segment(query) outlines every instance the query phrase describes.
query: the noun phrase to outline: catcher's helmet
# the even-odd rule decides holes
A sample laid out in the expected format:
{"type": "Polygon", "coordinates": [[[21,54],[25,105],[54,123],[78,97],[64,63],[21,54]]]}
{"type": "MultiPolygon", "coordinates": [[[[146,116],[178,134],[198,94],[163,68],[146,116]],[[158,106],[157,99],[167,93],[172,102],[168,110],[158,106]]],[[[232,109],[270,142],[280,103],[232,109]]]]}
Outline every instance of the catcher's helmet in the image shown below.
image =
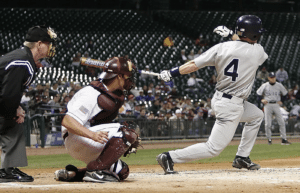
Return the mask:
{"type": "Polygon", "coordinates": [[[128,90],[132,89],[135,84],[136,80],[136,75],[137,69],[133,63],[132,64],[131,60],[124,57],[113,57],[105,61],[105,69],[104,67],[103,73],[100,74],[99,79],[110,79],[115,77],[119,74],[127,75],[128,77],[125,81],[124,89],[130,91],[128,90]]]}
{"type": "Polygon", "coordinates": [[[258,40],[263,32],[267,31],[266,30],[262,28],[262,22],[260,18],[254,15],[244,15],[240,17],[239,17],[236,23],[235,35],[236,34],[242,37],[247,37],[253,41],[258,40]]]}

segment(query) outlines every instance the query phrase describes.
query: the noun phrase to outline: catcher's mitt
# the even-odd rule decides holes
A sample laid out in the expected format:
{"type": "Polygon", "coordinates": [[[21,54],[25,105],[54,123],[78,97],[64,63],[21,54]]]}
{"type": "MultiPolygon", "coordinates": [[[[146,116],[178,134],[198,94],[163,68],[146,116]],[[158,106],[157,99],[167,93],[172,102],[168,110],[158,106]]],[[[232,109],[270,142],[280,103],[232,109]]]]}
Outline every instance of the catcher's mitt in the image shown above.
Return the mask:
{"type": "MultiPolygon", "coordinates": [[[[141,139],[138,134],[137,134],[135,130],[136,124],[134,122],[130,121],[126,121],[122,123],[123,127],[122,126],[122,130],[125,134],[126,132],[131,133],[133,133],[136,137],[133,143],[131,143],[129,148],[128,149],[124,154],[123,156],[125,157],[130,154],[132,153],[136,153],[139,146],[143,147],[142,146],[141,143],[141,139]]],[[[124,133],[123,137],[125,135],[124,133]]]]}

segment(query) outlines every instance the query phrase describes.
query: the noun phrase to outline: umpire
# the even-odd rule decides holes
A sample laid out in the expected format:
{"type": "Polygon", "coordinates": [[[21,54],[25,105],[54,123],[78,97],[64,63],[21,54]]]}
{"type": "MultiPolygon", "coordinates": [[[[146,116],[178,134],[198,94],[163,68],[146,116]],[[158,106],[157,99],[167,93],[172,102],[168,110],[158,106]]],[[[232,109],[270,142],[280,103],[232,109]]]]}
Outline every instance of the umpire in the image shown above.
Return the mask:
{"type": "Polygon", "coordinates": [[[275,114],[279,127],[282,140],[282,145],[290,145],[291,143],[287,141],[286,136],[286,129],[284,120],[280,110],[280,104],[282,104],[281,100],[281,96],[283,96],[282,101],[286,96],[288,92],[282,84],[276,81],[275,73],[270,71],[268,79],[270,81],[261,85],[257,92],[258,95],[264,105],[265,123],[265,128],[266,136],[268,139],[268,144],[270,145],[272,144],[271,133],[272,116],[275,114]]]}
{"type": "Polygon", "coordinates": [[[29,29],[26,35],[24,45],[21,49],[17,49],[0,57],[0,146],[2,146],[0,178],[0,182],[30,182],[34,181],[33,177],[26,174],[18,169],[17,167],[23,167],[28,165],[25,146],[25,139],[23,129],[23,124],[25,116],[25,112],[20,105],[22,94],[27,87],[32,83],[35,78],[35,74],[42,65],[38,60],[44,58],[49,59],[54,57],[57,35],[52,29],[44,26],[36,26],[29,29]]]}

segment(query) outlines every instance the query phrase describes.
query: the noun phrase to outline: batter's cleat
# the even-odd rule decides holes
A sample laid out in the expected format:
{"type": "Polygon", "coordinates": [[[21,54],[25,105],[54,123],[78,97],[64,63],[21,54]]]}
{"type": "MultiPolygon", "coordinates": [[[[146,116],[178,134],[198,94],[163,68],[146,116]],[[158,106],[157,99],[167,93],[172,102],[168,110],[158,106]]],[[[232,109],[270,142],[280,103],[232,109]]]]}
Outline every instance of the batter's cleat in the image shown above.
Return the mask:
{"type": "Polygon", "coordinates": [[[7,182],[33,182],[34,180],[34,178],[21,171],[17,168],[12,168],[11,172],[7,173],[4,169],[1,169],[0,176],[0,183],[7,182]]]}
{"type": "Polygon", "coordinates": [[[233,162],[232,166],[239,169],[244,168],[248,169],[249,170],[257,170],[261,168],[262,167],[258,164],[253,163],[250,159],[249,157],[244,158],[242,157],[236,157],[233,162]]]}
{"type": "Polygon", "coordinates": [[[83,176],[83,181],[90,182],[102,183],[109,182],[119,182],[120,180],[118,176],[114,173],[107,170],[103,170],[99,171],[90,171],[92,172],[86,171],[84,178],[83,176]]]}
{"type": "Polygon", "coordinates": [[[173,169],[174,164],[172,160],[173,159],[168,158],[167,153],[168,152],[166,152],[159,154],[156,158],[157,162],[158,162],[165,172],[165,174],[177,174],[178,172],[173,169]]]}
{"type": "Polygon", "coordinates": [[[54,179],[57,181],[72,181],[76,175],[76,172],[74,171],[69,171],[65,169],[63,169],[55,171],[54,175],[54,179]]]}
{"type": "Polygon", "coordinates": [[[286,139],[282,139],[282,141],[281,145],[291,145],[293,143],[291,143],[287,140],[286,139]]]}
{"type": "Polygon", "coordinates": [[[272,145],[272,140],[270,139],[268,139],[268,145],[272,145]]]}

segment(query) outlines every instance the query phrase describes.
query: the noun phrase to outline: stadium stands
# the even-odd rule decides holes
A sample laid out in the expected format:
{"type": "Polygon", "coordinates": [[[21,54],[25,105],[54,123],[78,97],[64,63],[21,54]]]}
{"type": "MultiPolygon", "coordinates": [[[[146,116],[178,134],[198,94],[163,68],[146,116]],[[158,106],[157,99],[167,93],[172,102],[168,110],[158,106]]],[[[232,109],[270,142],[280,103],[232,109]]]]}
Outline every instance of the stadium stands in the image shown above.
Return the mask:
{"type": "MultiPolygon", "coordinates": [[[[129,56],[139,69],[144,69],[146,65],[150,65],[150,70],[157,72],[171,67],[180,65],[180,50],[185,49],[187,53],[200,50],[204,51],[218,42],[226,40],[212,33],[213,29],[219,25],[225,25],[233,29],[236,19],[241,15],[250,13],[232,12],[218,12],[204,11],[200,12],[182,11],[154,11],[150,18],[130,10],[97,10],[53,9],[0,8],[0,37],[1,49],[7,52],[22,46],[25,34],[28,28],[40,24],[45,24],[50,26],[58,32],[60,40],[57,56],[53,59],[53,68],[41,70],[37,81],[47,83],[65,77],[69,80],[84,82],[86,85],[92,78],[85,75],[85,67],[71,66],[72,59],[79,51],[82,55],[87,52],[90,57],[103,60],[113,56],[129,56]],[[201,34],[210,41],[206,46],[195,45],[195,39],[201,34]],[[174,47],[163,47],[163,40],[170,35],[174,38],[174,47]],[[86,45],[89,40],[93,41],[93,49],[87,49],[86,45]],[[73,47],[67,49],[65,45],[69,39],[73,47]]],[[[264,27],[268,30],[260,41],[269,55],[269,60],[264,64],[269,70],[276,70],[283,65],[291,77],[291,84],[299,82],[297,75],[300,71],[300,49],[300,24],[298,15],[290,13],[256,13],[263,21],[264,27]]],[[[207,83],[214,71],[210,67],[196,72],[197,76],[205,80],[202,84],[202,93],[194,98],[211,96],[215,89],[207,83]]],[[[183,77],[174,81],[182,95],[187,95],[184,89],[188,76],[183,77]]],[[[252,94],[262,83],[255,81],[252,94]]],[[[141,87],[148,82],[140,81],[136,86],[141,87]]],[[[256,103],[256,97],[251,95],[249,101],[256,103]]]]}

